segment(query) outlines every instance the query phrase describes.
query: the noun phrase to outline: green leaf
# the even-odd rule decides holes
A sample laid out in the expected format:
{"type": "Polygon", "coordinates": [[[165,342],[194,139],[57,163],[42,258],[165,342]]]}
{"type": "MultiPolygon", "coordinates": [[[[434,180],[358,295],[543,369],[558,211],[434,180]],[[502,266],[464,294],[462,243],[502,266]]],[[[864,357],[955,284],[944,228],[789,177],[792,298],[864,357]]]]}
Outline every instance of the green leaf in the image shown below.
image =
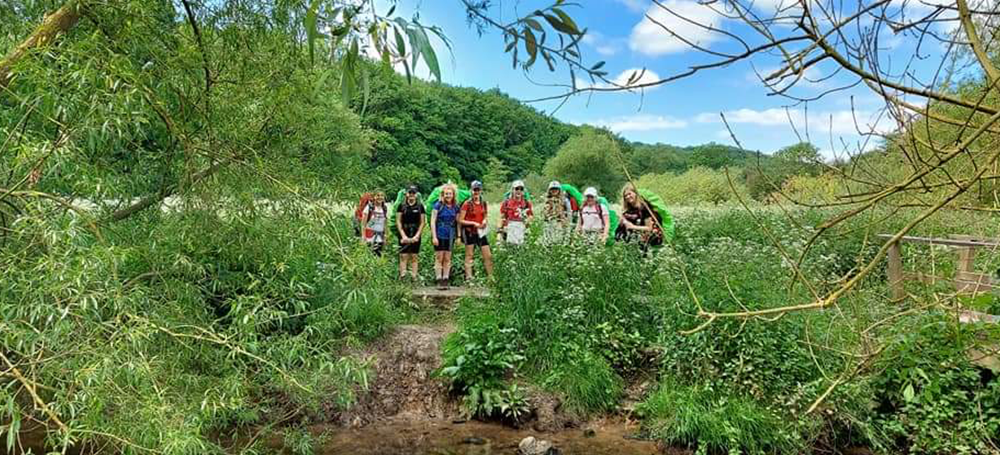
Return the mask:
{"type": "Polygon", "coordinates": [[[591,71],[595,71],[603,67],[606,63],[605,61],[600,61],[591,67],[591,71]]]}
{"type": "Polygon", "coordinates": [[[398,28],[394,26],[393,28],[395,40],[397,48],[397,52],[398,52],[400,56],[404,56],[406,51],[405,41],[404,41],[400,32],[398,28]]]}
{"type": "Polygon", "coordinates": [[[392,16],[396,8],[396,5],[392,5],[392,6],[386,14],[387,17],[392,16]]]}
{"type": "Polygon", "coordinates": [[[537,31],[542,32],[543,30],[542,26],[535,20],[530,18],[525,19],[526,24],[537,31]]]}
{"type": "Polygon", "coordinates": [[[572,18],[560,8],[553,8],[553,10],[559,17],[562,21],[571,31],[566,33],[568,33],[575,35],[581,34],[577,26],[572,18]]]}
{"type": "Polygon", "coordinates": [[[438,60],[435,52],[425,32],[421,26],[418,31],[418,33],[421,38],[420,41],[421,52],[427,65],[434,76],[437,82],[441,82],[441,73],[438,60]]]}
{"type": "Polygon", "coordinates": [[[310,62],[314,62],[315,46],[315,41],[318,36],[317,24],[318,10],[322,0],[312,0],[312,1],[307,11],[304,21],[307,34],[307,38],[310,58],[310,62]]]}
{"type": "Polygon", "coordinates": [[[904,389],[903,392],[904,399],[909,402],[913,400],[915,396],[915,392],[913,387],[912,384],[908,384],[904,389]]]}
{"type": "Polygon", "coordinates": [[[577,34],[576,30],[569,27],[562,22],[558,17],[549,14],[543,16],[550,25],[555,29],[560,32],[571,35],[575,35],[577,34]]]}
{"type": "Polygon", "coordinates": [[[525,65],[530,68],[534,62],[537,56],[537,46],[534,34],[528,28],[524,28],[523,30],[525,41],[525,48],[528,54],[529,54],[529,58],[525,65]]]}

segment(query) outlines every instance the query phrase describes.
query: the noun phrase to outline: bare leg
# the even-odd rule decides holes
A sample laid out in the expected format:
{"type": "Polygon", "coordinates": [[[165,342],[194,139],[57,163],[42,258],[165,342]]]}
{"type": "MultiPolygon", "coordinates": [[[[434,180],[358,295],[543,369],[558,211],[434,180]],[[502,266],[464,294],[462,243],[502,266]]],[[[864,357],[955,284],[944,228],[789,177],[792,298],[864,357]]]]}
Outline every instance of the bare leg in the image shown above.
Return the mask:
{"type": "Polygon", "coordinates": [[[465,250],[465,276],[466,280],[470,280],[473,278],[474,258],[474,252],[475,248],[474,245],[466,245],[465,250]]]}
{"type": "Polygon", "coordinates": [[[399,275],[400,279],[405,278],[405,274],[408,260],[410,255],[405,253],[399,255],[399,275]]]}
{"type": "Polygon", "coordinates": [[[481,253],[483,260],[485,270],[488,277],[492,276],[493,268],[492,256],[491,251],[489,245],[483,245],[481,248],[481,253]]]}
{"type": "Polygon", "coordinates": [[[450,251],[442,252],[442,279],[447,281],[450,277],[451,264],[452,258],[452,254],[450,251]]]}
{"type": "Polygon", "coordinates": [[[444,256],[445,252],[441,251],[437,251],[435,254],[435,262],[434,266],[435,270],[435,278],[440,281],[443,277],[444,261],[444,256]]]}
{"type": "Polygon", "coordinates": [[[412,264],[411,269],[412,278],[416,281],[419,275],[418,270],[419,259],[419,255],[415,254],[410,254],[411,259],[410,260],[412,264]]]}

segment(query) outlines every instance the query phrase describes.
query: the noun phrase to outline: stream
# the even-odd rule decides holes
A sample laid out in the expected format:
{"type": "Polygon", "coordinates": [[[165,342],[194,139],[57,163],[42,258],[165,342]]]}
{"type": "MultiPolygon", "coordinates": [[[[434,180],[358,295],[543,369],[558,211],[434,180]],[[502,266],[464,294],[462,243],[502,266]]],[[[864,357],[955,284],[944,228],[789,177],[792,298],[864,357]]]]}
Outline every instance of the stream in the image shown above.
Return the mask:
{"type": "MultiPolygon", "coordinates": [[[[655,442],[632,439],[639,427],[616,421],[600,421],[579,429],[569,429],[553,432],[539,432],[528,429],[516,429],[496,424],[471,421],[459,423],[435,420],[391,420],[359,428],[344,428],[319,425],[309,429],[321,442],[315,453],[324,455],[345,454],[368,455],[469,455],[516,454],[521,440],[529,436],[548,441],[562,454],[601,455],[621,454],[626,455],[650,455],[662,453],[655,442]]],[[[278,437],[267,442],[274,449],[282,449],[282,442],[278,437]]]]}

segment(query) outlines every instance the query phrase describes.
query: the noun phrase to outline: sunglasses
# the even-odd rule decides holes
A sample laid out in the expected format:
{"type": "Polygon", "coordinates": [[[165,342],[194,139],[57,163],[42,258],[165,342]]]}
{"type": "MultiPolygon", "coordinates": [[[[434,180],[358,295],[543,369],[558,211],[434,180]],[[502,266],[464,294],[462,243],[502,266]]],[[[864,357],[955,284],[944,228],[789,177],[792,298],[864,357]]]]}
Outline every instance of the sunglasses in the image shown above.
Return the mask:
{"type": "Polygon", "coordinates": [[[515,187],[514,190],[517,191],[523,191],[524,188],[522,187],[515,187]]]}
{"type": "Polygon", "coordinates": [[[472,191],[475,192],[480,192],[481,190],[481,188],[473,188],[472,191]]]}

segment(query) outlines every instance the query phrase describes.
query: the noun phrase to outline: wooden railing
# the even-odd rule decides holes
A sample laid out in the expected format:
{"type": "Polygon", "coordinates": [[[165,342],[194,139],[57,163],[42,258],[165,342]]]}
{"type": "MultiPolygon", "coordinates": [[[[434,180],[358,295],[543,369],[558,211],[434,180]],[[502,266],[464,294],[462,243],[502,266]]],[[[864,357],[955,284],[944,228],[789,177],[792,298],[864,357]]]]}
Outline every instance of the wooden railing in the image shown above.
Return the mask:
{"type": "MultiPolygon", "coordinates": [[[[990,274],[976,272],[974,266],[977,249],[981,248],[1000,249],[1000,241],[979,239],[968,236],[960,236],[956,235],[949,238],[932,238],[905,236],[898,241],[890,245],[887,257],[887,272],[892,298],[896,300],[904,298],[905,294],[904,282],[908,280],[915,280],[930,284],[935,283],[944,278],[917,272],[904,272],[902,264],[901,247],[900,243],[905,242],[947,246],[955,249],[958,256],[955,278],[951,280],[958,293],[971,294],[1000,290],[1000,283],[996,282],[990,274]]],[[[887,234],[879,234],[880,238],[890,240],[895,236],[887,234]]]]}

